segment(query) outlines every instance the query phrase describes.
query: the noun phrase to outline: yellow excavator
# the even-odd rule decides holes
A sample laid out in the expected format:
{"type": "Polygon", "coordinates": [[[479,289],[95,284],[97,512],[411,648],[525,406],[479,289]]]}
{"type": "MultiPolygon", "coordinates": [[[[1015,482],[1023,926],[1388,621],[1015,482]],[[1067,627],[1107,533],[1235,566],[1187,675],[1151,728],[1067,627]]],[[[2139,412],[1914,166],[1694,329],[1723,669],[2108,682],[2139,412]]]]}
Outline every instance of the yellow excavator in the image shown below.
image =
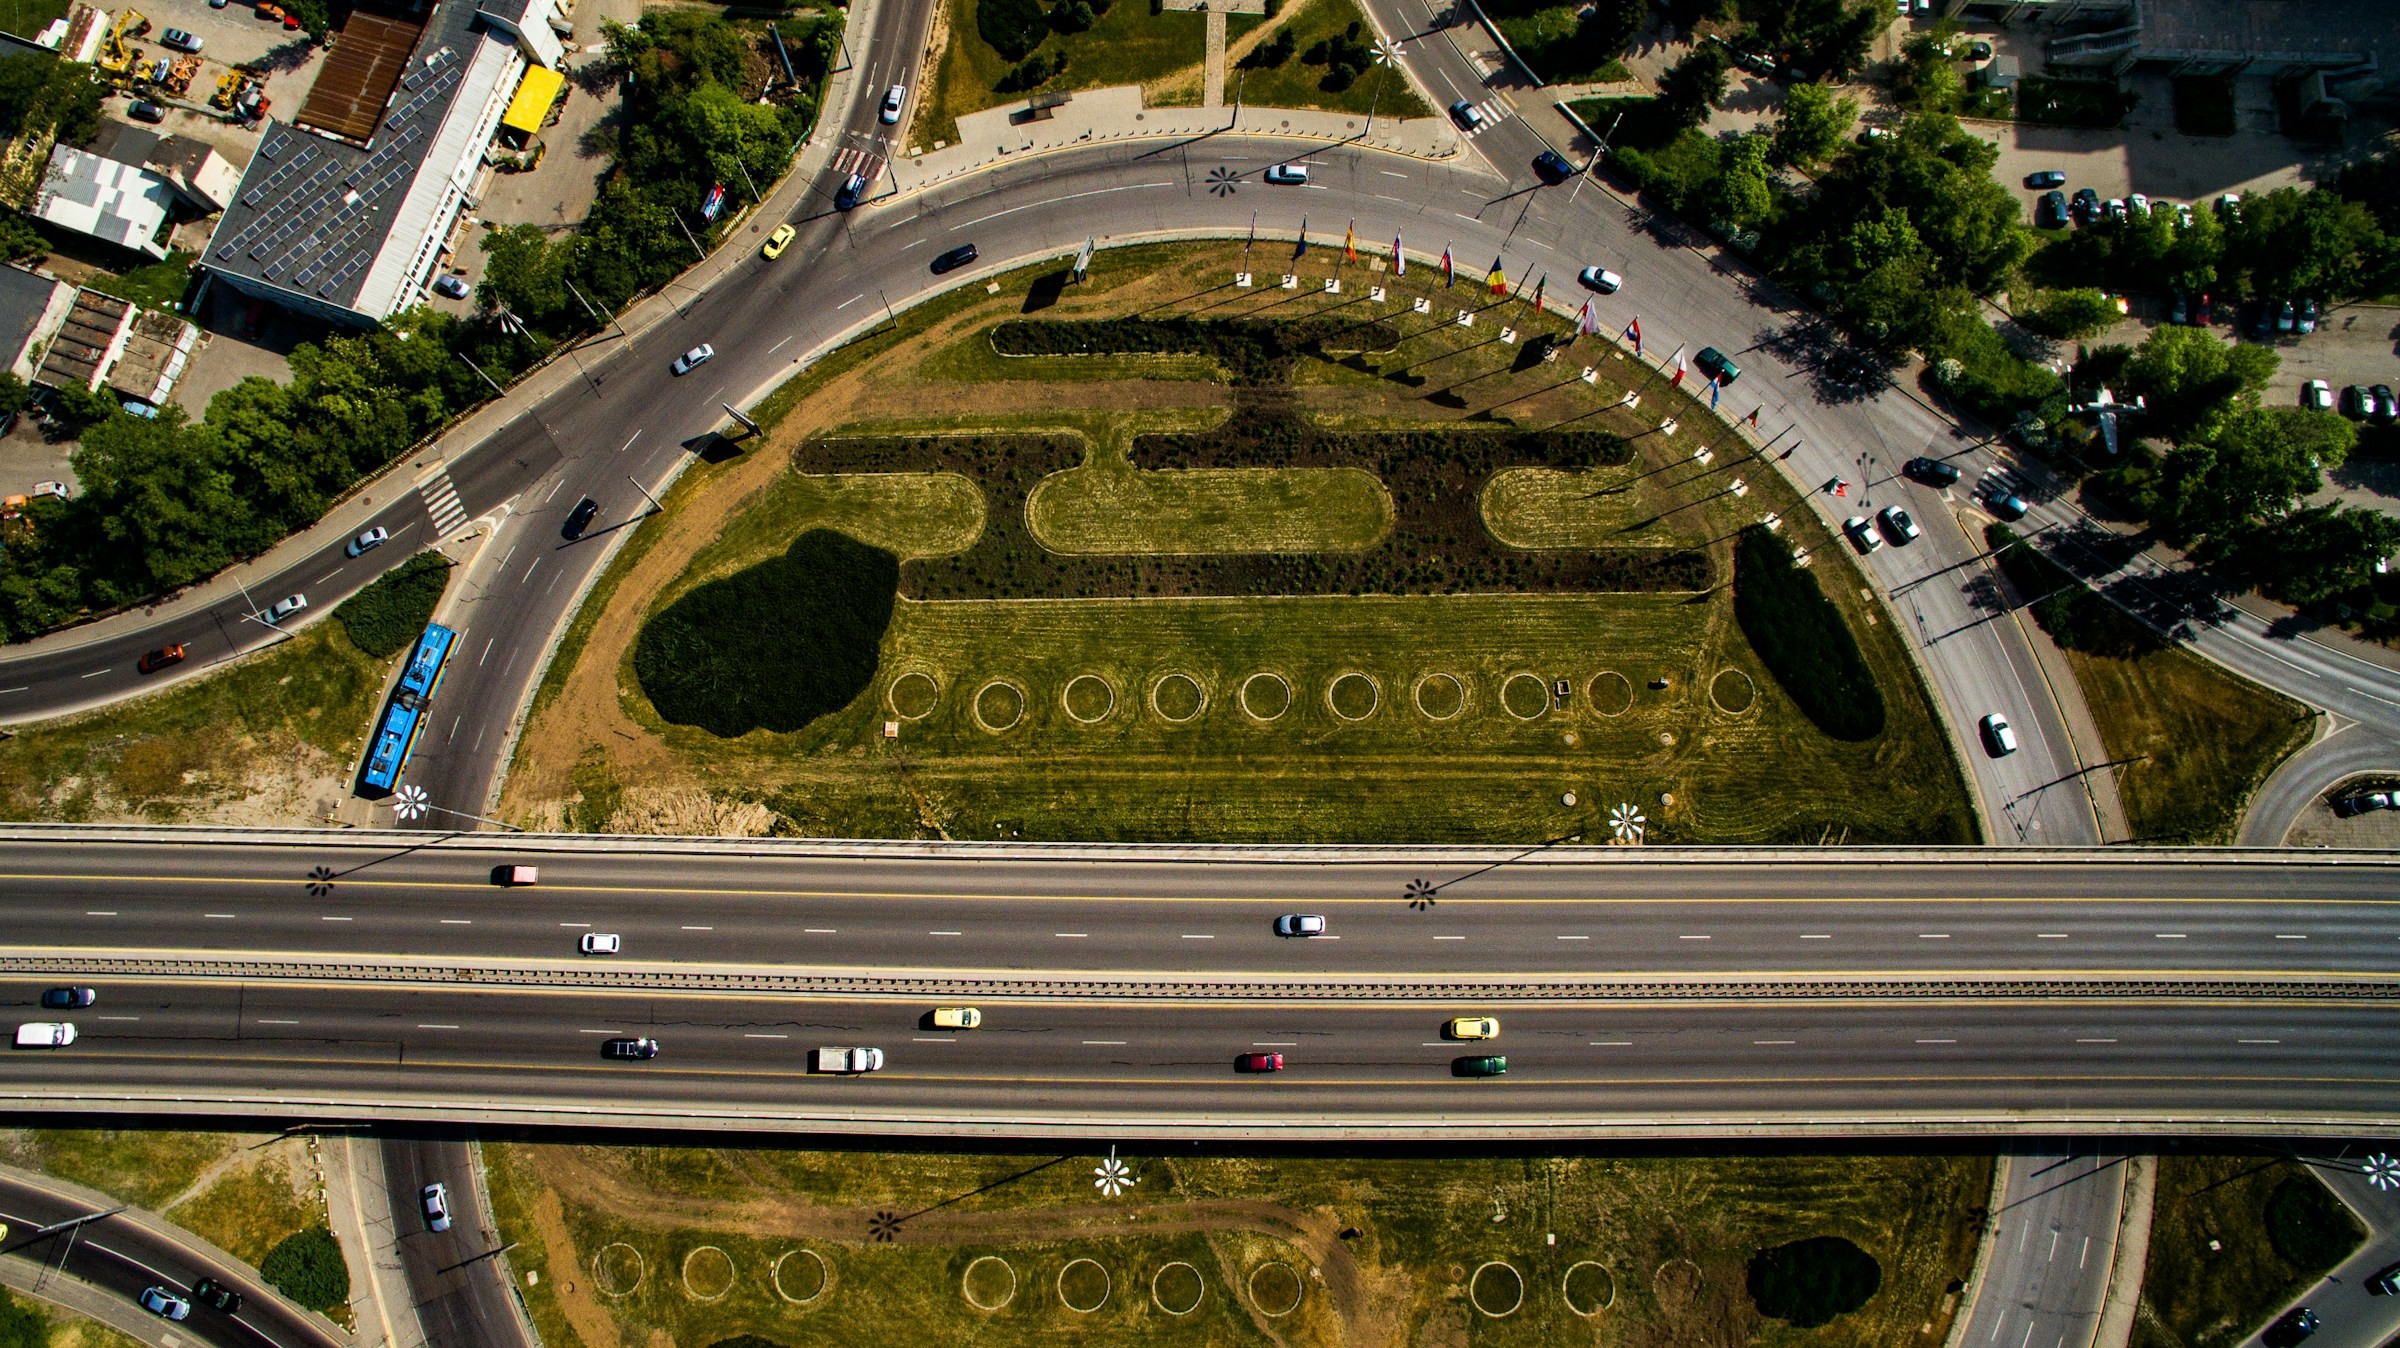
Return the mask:
{"type": "Polygon", "coordinates": [[[95,64],[107,82],[121,89],[128,88],[139,82],[139,52],[128,41],[150,31],[151,24],[140,12],[129,9],[115,20],[102,42],[95,64]]]}

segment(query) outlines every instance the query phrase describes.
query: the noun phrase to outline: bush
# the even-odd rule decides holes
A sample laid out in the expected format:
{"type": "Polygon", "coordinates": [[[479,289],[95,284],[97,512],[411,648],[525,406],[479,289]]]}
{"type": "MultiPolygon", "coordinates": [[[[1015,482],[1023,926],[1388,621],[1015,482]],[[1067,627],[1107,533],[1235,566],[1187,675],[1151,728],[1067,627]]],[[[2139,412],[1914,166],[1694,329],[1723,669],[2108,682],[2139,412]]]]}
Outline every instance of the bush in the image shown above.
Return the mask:
{"type": "Polygon", "coordinates": [[[1062,52],[1037,52],[1009,71],[994,85],[995,92],[1004,93],[1025,92],[1037,89],[1064,72],[1068,64],[1068,56],[1062,52]]]}
{"type": "Polygon", "coordinates": [[[1879,690],[1839,609],[1824,595],[1813,575],[1795,565],[1785,544],[1761,525],[1745,528],[1736,550],[1733,587],[1735,618],[1764,665],[1807,718],[1832,738],[1862,742],[1879,734],[1885,725],[1885,706],[1879,690]]]}
{"type": "Polygon", "coordinates": [[[1272,39],[1255,47],[1237,62],[1237,68],[1252,70],[1277,68],[1288,62],[1296,51],[1296,42],[1288,27],[1279,30],[1272,39]]]}
{"type": "Polygon", "coordinates": [[[704,583],[647,620],[635,644],[634,671],[646,695],[663,718],[730,738],[759,728],[788,733],[848,704],[869,686],[879,662],[880,646],[896,602],[900,565],[893,553],[820,528],[800,536],[786,553],[722,579],[704,583]]]}
{"type": "Polygon", "coordinates": [[[312,1310],[328,1311],[349,1301],[350,1280],[340,1247],[329,1229],[320,1226],[303,1229],[280,1241],[259,1265],[260,1276],[297,1304],[312,1310]]]}
{"type": "Polygon", "coordinates": [[[977,0],[976,17],[978,35],[989,45],[1009,61],[1022,61],[1040,44],[1046,32],[1047,20],[1037,0],[977,0]]]}
{"type": "Polygon", "coordinates": [[[1881,1270],[1873,1257],[1845,1238],[1821,1235],[1758,1251],[1749,1262],[1747,1287],[1760,1313],[1803,1329],[1819,1327],[1866,1304],[1880,1287],[1881,1270]]]}
{"type": "Polygon", "coordinates": [[[1177,354],[1206,356],[1221,364],[1238,384],[1256,385],[1282,381],[1299,358],[1334,351],[1381,351],[1398,344],[1398,330],[1382,322],[1330,317],[1284,321],[1218,320],[1172,317],[1159,319],[1012,320],[996,325],[990,333],[995,350],[1007,356],[1102,354],[1177,354]]]}
{"type": "Polygon", "coordinates": [[[2013,585],[2030,605],[2036,622],[2060,647],[2097,655],[2128,658],[2159,649],[2164,643],[2155,633],[2089,588],[2083,582],[2002,524],[1987,524],[1984,539],[2013,585]]]}
{"type": "Polygon", "coordinates": [[[2114,300],[2098,289],[2072,288],[2045,293],[2018,313],[2017,318],[2027,327],[2046,336],[2061,339],[2076,339],[2095,335],[2112,325],[2120,316],[2114,300]]]}
{"type": "Polygon", "coordinates": [[[1048,24],[1060,34],[1073,34],[1088,31],[1097,20],[1097,14],[1093,6],[1085,0],[1064,0],[1052,9],[1048,16],[1048,24]]]}
{"type": "Polygon", "coordinates": [[[429,549],[419,553],[342,603],[335,611],[353,645],[371,658],[385,659],[411,646],[428,624],[446,586],[451,561],[440,552],[429,549]]]}
{"type": "Polygon", "coordinates": [[[2273,1191],[2266,1208],[2267,1234],[2278,1255],[2304,1276],[2314,1276],[2339,1264],[2365,1239],[2365,1233],[2347,1207],[2312,1176],[2304,1173],[2285,1178],[2273,1191]]]}

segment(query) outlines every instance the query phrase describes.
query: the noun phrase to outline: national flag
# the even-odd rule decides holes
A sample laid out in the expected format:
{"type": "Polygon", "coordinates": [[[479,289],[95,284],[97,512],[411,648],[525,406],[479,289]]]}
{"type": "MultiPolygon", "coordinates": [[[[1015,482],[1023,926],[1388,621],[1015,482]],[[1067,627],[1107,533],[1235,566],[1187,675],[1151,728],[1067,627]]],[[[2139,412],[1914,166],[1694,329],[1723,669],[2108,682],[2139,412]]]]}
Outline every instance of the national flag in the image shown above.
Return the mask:
{"type": "Polygon", "coordinates": [[[1355,236],[1355,225],[1354,220],[1346,232],[1343,248],[1346,260],[1353,262],[1358,261],[1355,236]]]}
{"type": "Polygon", "coordinates": [[[1455,272],[1452,250],[1450,244],[1446,243],[1441,260],[1441,267],[1444,275],[1445,289],[1454,284],[1455,272]]]}
{"type": "Polygon", "coordinates": [[[1763,404],[1755,408],[1748,418],[1749,423],[1754,429],[1758,425],[1760,413],[1763,409],[1763,404]]]}
{"type": "Polygon", "coordinates": [[[1597,331],[1596,317],[1593,312],[1592,301],[1587,298],[1578,314],[1575,325],[1575,331],[1578,336],[1591,334],[1597,331]]]}
{"type": "Polygon", "coordinates": [[[1545,273],[1537,283],[1532,301],[1533,306],[1538,310],[1542,304],[1545,291],[1547,278],[1545,273]]]}
{"type": "Polygon", "coordinates": [[[1629,325],[1625,332],[1624,336],[1633,342],[1637,358],[1642,354],[1642,336],[1637,316],[1629,325]]]}
{"type": "Polygon", "coordinates": [[[1487,283],[1493,295],[1504,295],[1510,290],[1502,259],[1497,256],[1487,276],[1487,283]]]}
{"type": "Polygon", "coordinates": [[[1298,241],[1294,256],[1295,261],[1304,256],[1308,248],[1307,229],[1307,217],[1304,216],[1300,226],[1298,241]]]}
{"type": "Polygon", "coordinates": [[[1394,275],[1404,277],[1406,272],[1406,265],[1401,236],[1396,232],[1393,250],[1394,275]]]}
{"type": "Polygon", "coordinates": [[[1711,408],[1712,412],[1717,409],[1720,392],[1720,385],[1717,379],[1712,377],[1709,382],[1711,397],[1711,408]]]}
{"type": "Polygon", "coordinates": [[[1671,387],[1679,387],[1681,381],[1687,372],[1687,368],[1683,353],[1683,348],[1679,346],[1675,354],[1675,371],[1671,381],[1671,387]]]}

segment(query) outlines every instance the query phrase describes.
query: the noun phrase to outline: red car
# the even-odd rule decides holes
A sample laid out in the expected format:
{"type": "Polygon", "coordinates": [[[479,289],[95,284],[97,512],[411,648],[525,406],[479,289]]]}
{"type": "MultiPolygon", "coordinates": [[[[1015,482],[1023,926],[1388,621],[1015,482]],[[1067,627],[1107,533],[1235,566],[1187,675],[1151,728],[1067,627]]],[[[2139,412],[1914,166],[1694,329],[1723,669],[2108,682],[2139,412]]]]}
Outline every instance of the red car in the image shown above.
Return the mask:
{"type": "Polygon", "coordinates": [[[185,647],[179,643],[173,643],[143,655],[137,662],[137,670],[143,674],[149,674],[182,661],[185,657],[185,647]]]}
{"type": "Polygon", "coordinates": [[[1247,1073],[1270,1073],[1282,1071],[1285,1065],[1284,1055],[1277,1053],[1258,1052],[1239,1055],[1236,1061],[1237,1071],[1247,1073]]]}

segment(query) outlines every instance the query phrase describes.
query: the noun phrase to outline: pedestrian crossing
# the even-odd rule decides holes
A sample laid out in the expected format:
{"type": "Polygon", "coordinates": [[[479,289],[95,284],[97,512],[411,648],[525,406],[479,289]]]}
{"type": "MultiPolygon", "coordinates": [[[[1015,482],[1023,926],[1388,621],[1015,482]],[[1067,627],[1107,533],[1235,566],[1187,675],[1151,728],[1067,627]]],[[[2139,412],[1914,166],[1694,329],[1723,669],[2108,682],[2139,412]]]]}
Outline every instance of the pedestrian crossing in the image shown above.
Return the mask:
{"type": "Polygon", "coordinates": [[[855,147],[841,149],[837,155],[833,166],[837,174],[846,176],[852,173],[860,174],[870,185],[877,180],[887,161],[885,157],[868,150],[855,147]]]}
{"type": "Polygon", "coordinates": [[[1514,117],[1518,111],[1504,96],[1496,95],[1472,105],[1480,120],[1472,129],[1462,132],[1470,140],[1488,131],[1497,125],[1514,117]]]}
{"type": "Polygon", "coordinates": [[[468,525],[469,517],[445,468],[416,483],[415,489],[427,507],[437,537],[446,539],[468,525]]]}

